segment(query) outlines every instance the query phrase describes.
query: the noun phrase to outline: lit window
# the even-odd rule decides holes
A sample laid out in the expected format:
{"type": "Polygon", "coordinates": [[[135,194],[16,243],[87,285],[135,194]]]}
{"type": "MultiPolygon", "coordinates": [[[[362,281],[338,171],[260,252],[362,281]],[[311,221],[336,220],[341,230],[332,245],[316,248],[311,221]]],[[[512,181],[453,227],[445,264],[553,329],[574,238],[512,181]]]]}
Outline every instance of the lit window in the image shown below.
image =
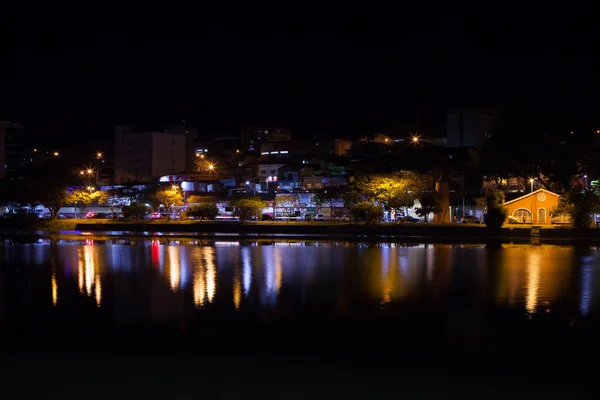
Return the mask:
{"type": "Polygon", "coordinates": [[[280,151],[281,154],[288,154],[288,151],[280,151]]]}
{"type": "Polygon", "coordinates": [[[270,153],[268,152],[262,152],[261,155],[267,155],[270,153]]]}
{"type": "Polygon", "coordinates": [[[277,154],[280,152],[276,151],[272,151],[274,152],[270,152],[270,154],[277,154]]]}

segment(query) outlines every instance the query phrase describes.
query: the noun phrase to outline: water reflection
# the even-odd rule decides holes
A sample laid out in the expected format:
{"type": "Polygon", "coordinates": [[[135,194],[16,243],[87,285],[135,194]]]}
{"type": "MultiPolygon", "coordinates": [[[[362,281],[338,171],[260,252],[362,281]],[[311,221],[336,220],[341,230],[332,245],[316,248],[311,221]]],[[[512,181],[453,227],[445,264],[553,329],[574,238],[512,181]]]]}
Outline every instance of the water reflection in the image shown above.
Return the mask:
{"type": "Polygon", "coordinates": [[[97,265],[93,240],[86,241],[86,245],[78,249],[78,274],[79,292],[90,297],[94,296],[97,306],[101,306],[102,296],[102,291],[100,273],[97,265]]]}
{"type": "Polygon", "coordinates": [[[58,287],[55,273],[53,273],[51,279],[52,302],[53,306],[56,306],[58,301],[58,287]]]}
{"type": "Polygon", "coordinates": [[[281,247],[269,247],[265,246],[262,250],[262,264],[264,267],[264,286],[261,297],[264,304],[271,305],[275,305],[281,287],[283,271],[282,273],[281,251],[282,251],[281,247]]]}
{"type": "Polygon", "coordinates": [[[216,278],[215,255],[214,247],[203,247],[201,250],[201,258],[195,267],[194,274],[193,296],[195,306],[201,308],[206,302],[210,303],[213,301],[216,291],[216,278]]]}
{"type": "Polygon", "coordinates": [[[527,291],[525,307],[527,312],[531,315],[535,313],[538,301],[539,278],[540,272],[540,257],[539,252],[533,249],[528,252],[527,267],[527,284],[526,282],[527,291]]]}
{"type": "Polygon", "coordinates": [[[530,318],[570,307],[570,312],[586,318],[598,308],[596,288],[600,283],[600,252],[590,248],[582,250],[567,246],[548,246],[506,245],[495,248],[448,244],[405,245],[390,243],[351,245],[311,242],[232,242],[195,241],[192,246],[183,241],[158,239],[136,243],[109,244],[89,239],[60,244],[0,245],[0,259],[8,265],[51,265],[43,279],[44,297],[55,307],[61,300],[60,309],[84,300],[93,307],[114,308],[124,321],[135,316],[142,318],[184,318],[186,308],[197,314],[227,310],[276,312],[281,316],[311,307],[312,312],[350,315],[354,312],[374,312],[401,304],[427,304],[442,309],[468,304],[474,316],[487,305],[514,310],[530,318]]]}

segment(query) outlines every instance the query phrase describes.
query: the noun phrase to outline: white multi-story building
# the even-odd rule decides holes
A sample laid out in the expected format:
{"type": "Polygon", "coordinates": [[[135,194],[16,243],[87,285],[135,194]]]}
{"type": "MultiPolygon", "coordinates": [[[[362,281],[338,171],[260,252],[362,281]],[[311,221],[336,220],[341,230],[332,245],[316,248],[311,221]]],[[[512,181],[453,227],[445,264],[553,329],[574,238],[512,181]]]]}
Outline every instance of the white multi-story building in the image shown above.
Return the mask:
{"type": "Polygon", "coordinates": [[[184,172],[186,168],[186,137],[182,134],[159,132],[135,132],[132,127],[115,127],[115,183],[123,183],[135,181],[146,182],[157,180],[165,175],[184,172]]]}

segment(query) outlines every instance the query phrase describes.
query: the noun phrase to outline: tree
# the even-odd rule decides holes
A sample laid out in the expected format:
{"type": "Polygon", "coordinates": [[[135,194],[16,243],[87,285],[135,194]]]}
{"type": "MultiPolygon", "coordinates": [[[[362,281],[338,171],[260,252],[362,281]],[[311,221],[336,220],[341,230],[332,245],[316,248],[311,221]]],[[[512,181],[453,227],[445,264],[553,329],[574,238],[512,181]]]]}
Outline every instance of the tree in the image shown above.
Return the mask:
{"type": "Polygon", "coordinates": [[[411,207],[414,205],[414,201],[420,197],[422,192],[433,189],[434,181],[432,177],[428,175],[424,175],[411,171],[399,171],[389,174],[367,175],[357,178],[353,185],[353,190],[361,194],[368,200],[377,205],[383,205],[390,208],[398,209],[411,207]]]}
{"type": "Polygon", "coordinates": [[[441,212],[441,200],[439,194],[435,192],[430,192],[425,195],[422,195],[419,200],[421,205],[422,206],[415,209],[417,215],[424,218],[425,222],[428,222],[428,218],[430,213],[434,213],[435,214],[441,212]]]}
{"type": "Polygon", "coordinates": [[[65,201],[66,204],[72,204],[75,208],[75,213],[76,215],[77,206],[80,205],[82,206],[82,212],[84,206],[91,204],[93,200],[91,194],[86,190],[79,189],[75,189],[67,194],[65,201]]]}
{"type": "Polygon", "coordinates": [[[132,203],[128,206],[123,207],[123,214],[125,218],[130,218],[138,220],[144,219],[145,215],[150,211],[149,207],[142,203],[132,203]]]}
{"type": "Polygon", "coordinates": [[[383,212],[382,208],[374,205],[369,202],[362,202],[355,205],[351,207],[350,211],[353,218],[357,221],[361,222],[374,223],[378,223],[383,217],[383,212]]]}
{"type": "Polygon", "coordinates": [[[294,194],[288,194],[286,195],[276,196],[276,201],[279,208],[283,209],[285,214],[289,217],[292,217],[297,206],[298,202],[298,195],[294,194]]]}
{"type": "Polygon", "coordinates": [[[28,171],[26,179],[27,184],[24,188],[27,202],[31,204],[42,204],[49,210],[51,219],[55,219],[63,205],[69,203],[68,194],[67,190],[76,179],[68,165],[65,164],[63,160],[50,160],[38,166],[34,166],[28,171]]]}
{"type": "Polygon", "coordinates": [[[557,206],[550,210],[550,214],[554,217],[555,216],[565,215],[569,216],[574,228],[581,229],[590,227],[593,221],[592,217],[592,213],[596,213],[600,212],[600,196],[598,190],[594,187],[593,187],[568,193],[560,198],[557,206]]]}
{"type": "Polygon", "coordinates": [[[321,208],[326,207],[330,208],[330,213],[332,217],[336,215],[336,209],[339,203],[343,201],[343,192],[339,188],[333,187],[318,191],[313,198],[313,200],[316,206],[321,208]]]}
{"type": "Polygon", "coordinates": [[[163,206],[167,215],[166,223],[170,220],[170,216],[171,212],[173,206],[179,206],[183,204],[183,197],[178,188],[176,187],[174,188],[160,190],[152,195],[154,202],[160,206],[161,205],[163,206]]]}
{"type": "Polygon", "coordinates": [[[195,204],[205,202],[205,198],[197,195],[190,195],[187,199],[187,203],[190,204],[195,204]]]}
{"type": "Polygon", "coordinates": [[[503,206],[505,198],[504,197],[504,193],[500,190],[488,190],[486,194],[486,204],[487,212],[484,218],[484,222],[489,230],[498,231],[502,226],[508,215],[507,209],[503,206]]]}
{"type": "Polygon", "coordinates": [[[214,203],[202,202],[197,204],[189,206],[186,212],[186,216],[198,218],[202,221],[206,218],[207,219],[213,219],[217,216],[219,212],[217,207],[214,203]]]}
{"type": "Polygon", "coordinates": [[[234,209],[233,215],[239,218],[242,223],[254,217],[258,219],[262,213],[263,209],[268,206],[267,202],[266,202],[259,198],[245,197],[241,197],[231,201],[230,204],[234,209]]]}
{"type": "Polygon", "coordinates": [[[108,204],[110,199],[110,195],[105,191],[99,191],[101,190],[93,192],[90,194],[91,203],[99,205],[103,205],[108,204]]]}

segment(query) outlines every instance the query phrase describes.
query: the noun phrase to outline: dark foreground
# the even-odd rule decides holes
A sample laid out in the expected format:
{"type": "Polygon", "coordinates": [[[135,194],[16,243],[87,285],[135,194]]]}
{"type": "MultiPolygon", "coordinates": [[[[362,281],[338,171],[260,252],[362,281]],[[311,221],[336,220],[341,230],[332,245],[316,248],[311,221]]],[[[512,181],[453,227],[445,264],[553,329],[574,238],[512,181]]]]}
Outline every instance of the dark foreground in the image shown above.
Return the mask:
{"type": "Polygon", "coordinates": [[[0,245],[0,319],[2,375],[2,394],[10,398],[246,398],[427,398],[594,398],[600,333],[600,254],[596,248],[561,246],[507,246],[405,245],[401,243],[357,244],[310,242],[238,245],[234,242],[204,242],[113,244],[88,241],[0,245]]]}

